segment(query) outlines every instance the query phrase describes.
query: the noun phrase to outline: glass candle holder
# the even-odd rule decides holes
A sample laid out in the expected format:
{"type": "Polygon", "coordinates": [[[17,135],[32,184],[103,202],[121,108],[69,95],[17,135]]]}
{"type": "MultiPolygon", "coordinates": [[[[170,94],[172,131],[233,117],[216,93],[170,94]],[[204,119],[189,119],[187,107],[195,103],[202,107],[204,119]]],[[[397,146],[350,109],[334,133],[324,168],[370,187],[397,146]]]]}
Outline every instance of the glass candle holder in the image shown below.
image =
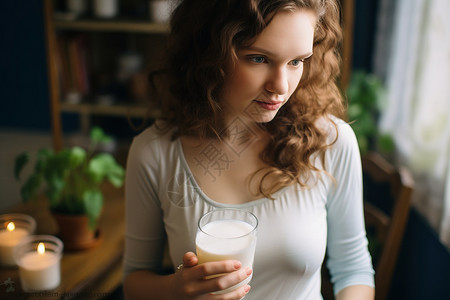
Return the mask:
{"type": "Polygon", "coordinates": [[[0,215],[0,266],[11,267],[17,266],[13,257],[13,250],[16,245],[24,238],[29,235],[33,234],[36,228],[36,222],[31,216],[23,214],[18,214],[14,213],[12,214],[8,214],[0,215]]]}
{"type": "Polygon", "coordinates": [[[63,244],[61,240],[53,236],[47,235],[34,235],[24,238],[14,249],[14,257],[19,268],[19,272],[22,289],[26,292],[42,291],[55,289],[60,283],[60,261],[62,256],[63,244]]]}

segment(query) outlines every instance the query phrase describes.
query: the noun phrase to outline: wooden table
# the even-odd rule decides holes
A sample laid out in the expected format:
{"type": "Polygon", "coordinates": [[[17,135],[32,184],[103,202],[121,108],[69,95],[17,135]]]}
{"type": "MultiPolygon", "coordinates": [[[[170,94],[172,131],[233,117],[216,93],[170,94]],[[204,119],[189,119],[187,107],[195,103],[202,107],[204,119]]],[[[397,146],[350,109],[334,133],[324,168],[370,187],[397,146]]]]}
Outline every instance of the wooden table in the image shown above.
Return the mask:
{"type": "MultiPolygon", "coordinates": [[[[99,226],[103,241],[95,247],[87,250],[72,252],[64,251],[61,263],[61,282],[58,288],[51,291],[31,293],[24,293],[21,287],[18,269],[0,267],[0,299],[101,299],[107,297],[120,285],[122,277],[122,258],[124,247],[124,236],[125,222],[123,189],[117,189],[106,183],[103,187],[104,195],[104,208],[99,222],[99,226]]],[[[37,225],[36,234],[44,234],[57,235],[57,227],[49,211],[46,199],[42,198],[37,201],[21,205],[11,210],[11,212],[27,214],[35,218],[37,225]]]]}

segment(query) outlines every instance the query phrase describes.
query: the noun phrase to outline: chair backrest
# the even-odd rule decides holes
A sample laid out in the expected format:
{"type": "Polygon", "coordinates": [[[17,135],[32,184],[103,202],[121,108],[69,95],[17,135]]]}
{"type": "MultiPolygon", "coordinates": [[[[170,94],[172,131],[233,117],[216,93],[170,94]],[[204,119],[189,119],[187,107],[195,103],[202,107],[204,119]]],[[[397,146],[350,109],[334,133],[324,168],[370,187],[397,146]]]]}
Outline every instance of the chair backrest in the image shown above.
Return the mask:
{"type": "MultiPolygon", "coordinates": [[[[369,242],[369,250],[372,256],[375,272],[376,293],[375,300],[383,300],[387,299],[388,294],[408,217],[411,206],[411,197],[413,189],[413,180],[411,175],[407,169],[403,167],[396,168],[380,155],[374,152],[363,155],[362,159],[364,200],[364,211],[367,235],[369,242]]],[[[322,293],[325,300],[334,299],[328,271],[324,263],[322,270],[322,293]]]]}
{"type": "Polygon", "coordinates": [[[376,273],[375,275],[376,291],[376,300],[383,300],[387,298],[404,233],[408,218],[411,206],[411,199],[414,183],[411,175],[407,169],[403,167],[396,168],[381,156],[377,153],[370,153],[362,156],[362,162],[364,181],[364,210],[366,226],[369,242],[369,249],[373,258],[373,262],[376,273]]]}

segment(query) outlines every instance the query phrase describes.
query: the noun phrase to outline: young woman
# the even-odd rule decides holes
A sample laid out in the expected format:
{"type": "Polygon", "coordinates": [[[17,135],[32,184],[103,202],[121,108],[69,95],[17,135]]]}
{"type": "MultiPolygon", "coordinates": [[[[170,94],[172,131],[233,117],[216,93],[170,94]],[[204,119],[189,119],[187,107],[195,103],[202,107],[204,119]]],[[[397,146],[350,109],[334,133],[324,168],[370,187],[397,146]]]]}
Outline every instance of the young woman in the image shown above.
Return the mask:
{"type": "Polygon", "coordinates": [[[341,38],[339,23],[339,7],[335,0],[184,0],[174,11],[164,67],[152,77],[162,111],[161,118],[152,126],[135,138],[129,153],[126,190],[127,212],[124,288],[127,299],[239,299],[260,300],[321,299],[321,267],[327,250],[329,268],[337,299],[374,299],[373,271],[364,228],[360,156],[354,134],[348,124],[343,121],[345,112],[341,96],[335,82],[339,72],[339,49],[341,38]],[[259,218],[258,237],[253,268],[243,267],[239,261],[228,260],[199,264],[195,252],[195,239],[198,219],[206,212],[224,206],[250,211],[259,218]],[[159,275],[166,239],[173,264],[180,267],[169,275],[159,275]],[[251,283],[226,294],[212,294],[241,282],[252,274],[251,283]],[[217,274],[222,276],[205,279],[217,274]]]}

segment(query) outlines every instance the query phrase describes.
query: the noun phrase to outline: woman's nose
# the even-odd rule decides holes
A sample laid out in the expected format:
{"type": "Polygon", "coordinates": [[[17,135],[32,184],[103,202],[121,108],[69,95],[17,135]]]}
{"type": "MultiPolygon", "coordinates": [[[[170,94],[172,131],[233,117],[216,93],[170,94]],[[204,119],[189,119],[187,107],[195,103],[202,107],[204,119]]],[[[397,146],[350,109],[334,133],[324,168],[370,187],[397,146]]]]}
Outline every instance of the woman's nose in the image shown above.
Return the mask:
{"type": "Polygon", "coordinates": [[[287,93],[289,88],[287,72],[286,68],[278,67],[277,68],[273,68],[269,74],[268,79],[267,77],[266,87],[265,87],[267,91],[274,94],[283,95],[287,93]]]}

